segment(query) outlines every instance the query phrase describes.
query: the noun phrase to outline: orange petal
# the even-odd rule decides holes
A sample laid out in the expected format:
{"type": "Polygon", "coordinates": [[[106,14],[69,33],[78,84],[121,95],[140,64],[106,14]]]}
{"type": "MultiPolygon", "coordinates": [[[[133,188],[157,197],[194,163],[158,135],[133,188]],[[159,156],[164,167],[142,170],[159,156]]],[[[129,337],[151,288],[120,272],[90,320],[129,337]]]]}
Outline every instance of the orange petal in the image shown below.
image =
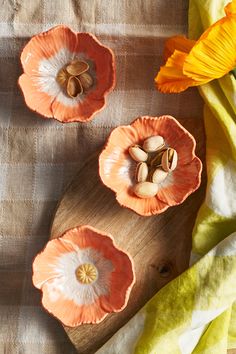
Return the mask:
{"type": "Polygon", "coordinates": [[[174,117],[165,115],[167,116],[153,117],[141,117],[137,119],[133,122],[131,126],[136,130],[139,137],[139,143],[148,137],[155,135],[160,135],[165,139],[166,144],[170,146],[176,150],[178,154],[178,165],[183,165],[187,164],[192,161],[195,156],[195,151],[196,143],[193,137],[174,117]]]}
{"type": "Polygon", "coordinates": [[[135,195],[134,194],[131,188],[130,189],[121,191],[120,193],[117,193],[116,198],[120,205],[121,205],[134,211],[138,214],[142,216],[146,216],[157,215],[165,211],[169,206],[169,205],[163,202],[156,197],[149,198],[143,199],[139,198],[135,195]]]}
{"type": "Polygon", "coordinates": [[[42,91],[40,86],[37,82],[35,77],[30,77],[26,74],[22,74],[19,79],[19,84],[22,90],[24,97],[26,103],[29,108],[45,117],[53,117],[58,120],[62,122],[87,121],[92,119],[94,114],[99,111],[104,107],[105,103],[105,99],[103,98],[100,100],[91,100],[89,94],[81,101],[76,102],[75,105],[69,106],[59,101],[59,99],[63,101],[64,93],[60,92],[56,98],[47,94],[42,91]]]}
{"type": "Polygon", "coordinates": [[[233,1],[227,4],[224,9],[227,16],[233,15],[236,14],[236,0],[233,0],[233,1]]]}
{"type": "Polygon", "coordinates": [[[176,170],[175,170],[168,176],[166,181],[164,181],[163,186],[158,190],[157,197],[164,202],[171,206],[176,205],[181,203],[192,193],[200,186],[201,179],[202,163],[196,156],[193,161],[186,165],[182,166],[177,166],[176,170]]]}
{"type": "Polygon", "coordinates": [[[45,308],[52,314],[56,317],[65,325],[70,327],[74,327],[79,325],[83,323],[99,323],[107,316],[107,312],[102,309],[100,303],[100,297],[94,303],[87,305],[78,306],[73,300],[66,299],[62,293],[58,290],[54,296],[57,299],[53,301],[51,285],[51,280],[43,286],[43,294],[42,303],[45,308]]]}
{"type": "Polygon", "coordinates": [[[105,105],[105,101],[104,96],[97,100],[91,98],[91,94],[89,93],[80,100],[76,101],[74,105],[68,105],[63,103],[63,99],[64,93],[61,92],[55,99],[52,103],[51,108],[54,118],[62,122],[74,122],[78,121],[83,122],[91,120],[95,114],[101,110],[105,105]]]}
{"type": "Polygon", "coordinates": [[[120,256],[113,257],[113,264],[115,268],[111,275],[110,290],[108,300],[107,302],[101,301],[101,305],[103,309],[104,309],[108,312],[118,312],[125,308],[127,304],[131,290],[135,281],[133,266],[130,260],[127,255],[123,253],[123,256],[119,255],[120,256]]]}
{"type": "Polygon", "coordinates": [[[29,108],[46,117],[52,117],[51,105],[53,101],[54,97],[50,96],[47,94],[41,91],[40,86],[36,83],[36,78],[32,77],[32,78],[25,74],[22,74],[19,78],[19,79],[18,83],[22,90],[24,97],[26,103],[29,108]]]}
{"type": "Polygon", "coordinates": [[[131,264],[130,258],[121,250],[116,247],[114,243],[113,239],[111,235],[100,231],[88,225],[84,225],[82,226],[76,227],[65,232],[63,236],[60,237],[60,239],[67,244],[68,241],[72,246],[77,245],[80,249],[87,248],[92,248],[97,250],[107,259],[111,260],[114,267],[114,272],[123,272],[123,270],[126,272],[127,279],[133,279],[132,269],[131,264]],[[122,264],[127,265],[122,271],[122,264]]]}
{"type": "Polygon", "coordinates": [[[185,53],[175,50],[171,57],[170,56],[165,65],[161,67],[161,68],[155,79],[157,89],[164,93],[177,93],[185,90],[189,87],[198,85],[198,83],[184,74],[183,69],[184,63],[188,55],[185,53]]]}
{"type": "Polygon", "coordinates": [[[59,274],[56,269],[56,265],[60,256],[64,253],[71,252],[75,250],[72,244],[63,241],[60,237],[59,239],[55,239],[48,242],[44,250],[35,257],[33,264],[33,282],[34,286],[38,288],[42,288],[43,284],[49,280],[59,276],[59,274]]]}
{"type": "Polygon", "coordinates": [[[73,53],[75,48],[77,44],[77,39],[76,34],[67,27],[62,25],[53,28],[46,32],[41,33],[31,38],[24,48],[21,55],[21,61],[23,68],[24,72],[31,76],[31,75],[36,76],[41,74],[38,71],[39,67],[39,63],[44,59],[48,59],[58,53],[61,49],[66,48],[73,53]]]}
{"type": "Polygon", "coordinates": [[[226,16],[213,25],[205,32],[203,34],[192,49],[184,62],[183,69],[184,74],[201,84],[206,83],[216,78],[220,78],[233,69],[236,65],[236,20],[235,16],[226,16]]]}
{"type": "MultiPolygon", "coordinates": [[[[66,242],[70,242],[71,244],[75,246],[75,245],[82,249],[90,247],[94,248],[102,252],[103,248],[112,248],[114,252],[114,250],[116,250],[113,243],[113,239],[111,235],[102,232],[88,225],[83,225],[71,229],[66,231],[60,238],[62,240],[66,242]]],[[[108,254],[110,255],[105,257],[109,259],[112,258],[110,253],[108,254]]]]}
{"type": "Polygon", "coordinates": [[[90,92],[90,98],[94,100],[100,99],[114,87],[115,83],[115,61],[113,52],[107,47],[103,45],[98,41],[96,37],[91,34],[87,33],[77,33],[77,42],[76,51],[81,52],[92,61],[95,65],[95,89],[90,92]]]}
{"type": "Polygon", "coordinates": [[[173,54],[175,50],[177,50],[185,53],[189,53],[192,48],[196,42],[195,40],[191,40],[186,38],[186,37],[180,35],[169,38],[165,43],[164,52],[164,57],[165,61],[173,54]]]}
{"type": "Polygon", "coordinates": [[[102,152],[99,157],[99,173],[103,183],[113,190],[113,191],[118,192],[124,189],[128,191],[129,187],[132,185],[136,166],[136,164],[130,157],[128,151],[129,147],[136,144],[139,140],[139,135],[133,127],[129,126],[121,126],[114,129],[111,133],[107,142],[106,146],[102,152]]]}

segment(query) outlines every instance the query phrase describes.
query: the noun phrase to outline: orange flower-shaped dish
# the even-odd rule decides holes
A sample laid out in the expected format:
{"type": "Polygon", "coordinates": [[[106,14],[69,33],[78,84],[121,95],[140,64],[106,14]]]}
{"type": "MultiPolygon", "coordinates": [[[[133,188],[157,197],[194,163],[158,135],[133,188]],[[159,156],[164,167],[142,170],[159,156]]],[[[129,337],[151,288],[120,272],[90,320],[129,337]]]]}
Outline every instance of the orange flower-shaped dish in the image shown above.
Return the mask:
{"type": "Polygon", "coordinates": [[[67,231],[64,235],[59,238],[49,241],[43,251],[37,255],[33,263],[33,283],[37,288],[41,289],[43,294],[42,301],[43,306],[66,326],[74,327],[84,323],[98,323],[104,319],[109,313],[121,311],[126,305],[128,301],[129,295],[135,280],[132,261],[127,254],[122,251],[115,246],[112,237],[89,226],[80,226],[67,231]]]}
{"type": "Polygon", "coordinates": [[[200,186],[201,179],[202,163],[195,154],[195,149],[196,143],[192,135],[174,118],[170,116],[152,117],[145,116],[136,119],[131,125],[118,127],[113,130],[109,137],[106,145],[99,158],[99,174],[104,184],[116,193],[116,198],[120,205],[132,209],[137,213],[144,216],[148,216],[161,213],[171,206],[177,205],[181,203],[200,186]],[[135,184],[135,171],[137,163],[131,159],[128,151],[131,145],[141,145],[146,138],[158,135],[163,137],[167,146],[172,147],[178,153],[178,163],[176,169],[168,174],[168,176],[160,185],[157,193],[154,197],[141,199],[134,194],[133,188],[135,184]]]}
{"type": "Polygon", "coordinates": [[[19,84],[23,92],[26,104],[33,110],[47,118],[54,118],[62,122],[85,121],[91,120],[95,113],[99,112],[105,106],[105,97],[109,91],[113,89],[115,82],[115,68],[113,52],[108,48],[100,43],[95,36],[89,33],[77,33],[65,26],[61,25],[54,28],[46,32],[36,35],[27,43],[22,52],[21,57],[21,61],[24,72],[19,79],[19,84]]]}

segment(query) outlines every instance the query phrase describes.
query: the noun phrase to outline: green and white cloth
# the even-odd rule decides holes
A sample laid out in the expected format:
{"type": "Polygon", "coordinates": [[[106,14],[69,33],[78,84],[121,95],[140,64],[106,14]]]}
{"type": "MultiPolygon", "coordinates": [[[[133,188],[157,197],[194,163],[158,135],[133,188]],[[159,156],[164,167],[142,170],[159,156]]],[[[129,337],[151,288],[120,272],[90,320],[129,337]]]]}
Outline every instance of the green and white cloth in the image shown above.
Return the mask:
{"type": "MultiPolygon", "coordinates": [[[[206,154],[208,183],[205,201],[198,214],[193,234],[193,244],[190,268],[163,288],[123,327],[100,349],[97,354],[188,354],[221,354],[226,353],[228,348],[236,348],[236,221],[236,81],[231,73],[224,77],[201,87],[200,92],[205,101],[204,116],[206,135],[206,154]]],[[[190,0],[189,13],[189,38],[197,39],[205,29],[224,15],[224,6],[229,2],[226,0],[190,0]]]]}

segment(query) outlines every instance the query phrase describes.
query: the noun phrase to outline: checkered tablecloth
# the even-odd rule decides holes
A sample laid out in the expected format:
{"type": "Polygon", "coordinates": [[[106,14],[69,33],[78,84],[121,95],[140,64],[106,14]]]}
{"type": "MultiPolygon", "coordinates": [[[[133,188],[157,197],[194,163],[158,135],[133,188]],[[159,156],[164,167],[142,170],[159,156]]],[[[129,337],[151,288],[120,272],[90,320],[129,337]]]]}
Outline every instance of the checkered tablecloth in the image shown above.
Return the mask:
{"type": "Polygon", "coordinates": [[[153,82],[154,77],[162,61],[163,41],[172,34],[187,32],[187,20],[188,0],[67,0],[7,0],[1,2],[0,21],[0,215],[0,353],[11,354],[65,354],[75,352],[59,323],[41,308],[39,291],[33,288],[31,280],[31,266],[33,258],[48,240],[51,218],[64,187],[86,158],[102,144],[113,127],[131,122],[138,115],[152,115],[171,114],[177,117],[194,117],[198,120],[202,113],[202,104],[196,90],[189,90],[181,95],[162,95],[155,90],[153,82]],[[32,35],[50,28],[60,23],[66,24],[76,31],[88,31],[97,35],[100,41],[114,50],[117,67],[117,84],[114,92],[109,95],[106,109],[98,114],[92,122],[87,124],[70,124],[64,125],[52,120],[44,120],[27,108],[17,84],[17,80],[22,70],[19,61],[21,49],[32,35]]]}

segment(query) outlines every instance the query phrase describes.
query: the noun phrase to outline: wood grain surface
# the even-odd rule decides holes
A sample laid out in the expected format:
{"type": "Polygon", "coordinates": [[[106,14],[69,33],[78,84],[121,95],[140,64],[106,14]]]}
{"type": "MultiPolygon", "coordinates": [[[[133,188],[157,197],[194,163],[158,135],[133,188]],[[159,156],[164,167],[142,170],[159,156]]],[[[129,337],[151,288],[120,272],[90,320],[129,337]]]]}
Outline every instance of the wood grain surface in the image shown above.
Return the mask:
{"type": "MultiPolygon", "coordinates": [[[[96,325],[84,325],[74,328],[64,328],[79,353],[84,354],[93,354],[150,299],[160,288],[187,268],[190,254],[192,230],[198,209],[204,197],[206,176],[204,167],[201,187],[181,205],[170,209],[158,216],[142,217],[127,209],[121,207],[116,201],[114,193],[101,184],[98,174],[98,153],[88,159],[75,176],[65,191],[56,211],[51,230],[51,238],[59,237],[66,229],[83,224],[89,224],[99,229],[112,234],[118,247],[128,251],[134,260],[136,277],[136,283],[131,293],[127,308],[119,313],[108,315],[104,321],[96,325]]],[[[205,149],[205,140],[203,123],[201,119],[178,119],[195,137],[197,142],[197,154],[204,163],[205,149]]]]}

